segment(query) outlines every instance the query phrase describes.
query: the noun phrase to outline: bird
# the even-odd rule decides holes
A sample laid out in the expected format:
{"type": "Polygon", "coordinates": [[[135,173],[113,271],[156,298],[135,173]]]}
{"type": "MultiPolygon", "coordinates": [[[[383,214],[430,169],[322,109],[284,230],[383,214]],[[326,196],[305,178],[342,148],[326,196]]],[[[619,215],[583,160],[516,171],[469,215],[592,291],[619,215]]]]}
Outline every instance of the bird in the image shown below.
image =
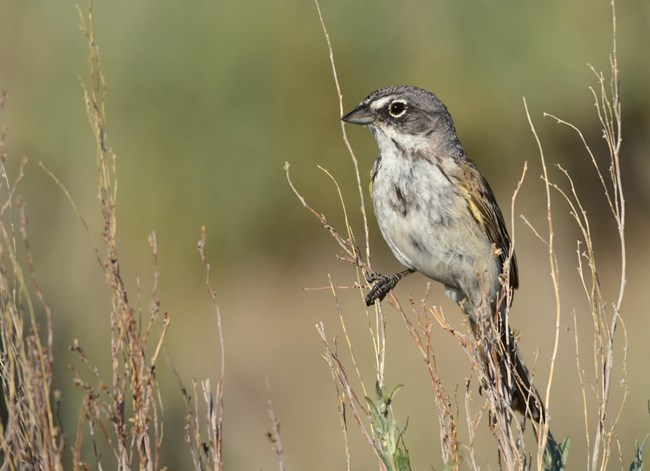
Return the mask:
{"type": "MultiPolygon", "coordinates": [[[[466,315],[477,341],[485,322],[491,323],[499,331],[501,346],[497,355],[502,382],[508,377],[511,407],[538,423],[545,418],[544,404],[518,351],[515,337],[506,319],[514,291],[520,286],[517,261],[503,216],[493,192],[484,176],[465,152],[448,109],[433,93],[418,87],[399,85],[377,89],[341,118],[346,123],[367,126],[374,137],[380,152],[374,163],[370,177],[371,197],[378,226],[384,239],[404,270],[390,275],[369,272],[365,277],[372,286],[365,300],[368,306],[380,301],[406,276],[418,272],[444,285],[447,296],[460,306],[466,315]]],[[[484,360],[495,352],[482,352],[484,360]]]]}

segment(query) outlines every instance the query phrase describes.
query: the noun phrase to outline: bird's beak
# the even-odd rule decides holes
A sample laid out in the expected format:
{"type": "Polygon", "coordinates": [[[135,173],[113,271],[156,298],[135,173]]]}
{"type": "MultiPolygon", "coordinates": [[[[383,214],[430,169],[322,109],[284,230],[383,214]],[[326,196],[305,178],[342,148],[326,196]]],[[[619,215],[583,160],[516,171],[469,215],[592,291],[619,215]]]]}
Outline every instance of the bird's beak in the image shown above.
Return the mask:
{"type": "Polygon", "coordinates": [[[341,120],[345,122],[353,124],[366,125],[373,123],[375,119],[374,115],[364,104],[360,104],[360,105],[342,117],[341,120]]]}

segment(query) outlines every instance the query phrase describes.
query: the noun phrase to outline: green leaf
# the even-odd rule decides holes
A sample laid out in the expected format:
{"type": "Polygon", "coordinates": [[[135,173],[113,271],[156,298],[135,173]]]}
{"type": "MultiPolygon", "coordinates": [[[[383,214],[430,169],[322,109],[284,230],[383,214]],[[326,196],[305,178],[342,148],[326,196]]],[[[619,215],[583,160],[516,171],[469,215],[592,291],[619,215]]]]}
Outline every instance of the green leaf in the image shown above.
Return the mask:
{"type": "Polygon", "coordinates": [[[570,441],[569,437],[565,438],[559,445],[552,436],[549,434],[545,451],[544,452],[544,460],[543,467],[544,471],[560,471],[566,469],[566,465],[568,461],[568,458],[570,441]]]}
{"type": "Polygon", "coordinates": [[[630,464],[629,471],[643,471],[644,468],[643,463],[643,452],[648,440],[650,434],[647,434],[644,439],[640,446],[637,439],[635,442],[635,454],[634,461],[630,464]]]}
{"type": "Polygon", "coordinates": [[[408,451],[398,448],[393,456],[394,457],[395,467],[398,471],[411,471],[410,461],[409,458],[408,451]]]}

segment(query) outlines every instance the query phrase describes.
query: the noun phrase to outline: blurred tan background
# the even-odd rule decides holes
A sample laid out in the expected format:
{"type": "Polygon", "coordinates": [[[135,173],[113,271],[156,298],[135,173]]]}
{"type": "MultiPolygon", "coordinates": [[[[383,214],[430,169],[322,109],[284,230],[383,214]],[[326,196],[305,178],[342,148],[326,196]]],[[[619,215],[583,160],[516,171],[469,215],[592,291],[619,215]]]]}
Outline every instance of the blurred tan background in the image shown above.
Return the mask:
{"type": "MultiPolygon", "coordinates": [[[[290,191],[282,166],[290,161],[293,181],[310,203],[343,232],[343,217],[333,183],[316,165],[326,167],[340,182],[357,235],[362,235],[352,166],[342,141],[337,98],[325,43],[314,3],[308,0],[181,2],[95,1],[96,32],[108,89],[109,140],[118,157],[118,226],[122,269],[132,301],[146,310],[154,271],[146,237],[155,229],[160,245],[160,292],[164,310],[171,314],[167,359],[161,359],[158,370],[165,415],[165,463],[172,469],[188,468],[191,454],[182,441],[184,408],[171,361],[188,387],[192,379],[217,378],[219,359],[216,325],[196,248],[201,225],[208,227],[208,250],[223,320],[226,354],[224,445],[227,469],[276,469],[277,463],[264,433],[270,428],[264,374],[269,376],[289,469],[344,469],[345,459],[333,384],[314,325],[322,320],[330,336],[341,335],[335,303],[329,291],[303,291],[305,287],[326,287],[329,273],[337,285],[354,281],[354,270],[335,259],[338,248],[290,191]]],[[[527,160],[529,168],[514,217],[521,284],[510,321],[521,333],[521,348],[530,364],[536,361],[539,386],[546,384],[554,334],[554,306],[546,250],[519,218],[521,213],[544,232],[545,204],[538,153],[522,107],[525,96],[549,160],[572,171],[591,217],[601,278],[608,300],[614,301],[621,271],[615,229],[593,169],[574,133],[541,115],[548,111],[578,125],[607,165],[589,86],[597,84],[586,63],[608,74],[611,45],[610,5],[604,0],[521,2],[502,1],[322,1],[322,8],[332,42],[347,110],[376,88],[401,82],[433,90],[450,108],[466,150],[487,176],[509,220],[511,196],[527,160]]],[[[3,115],[12,170],[23,154],[31,159],[19,191],[28,204],[35,270],[55,317],[56,387],[64,392],[62,415],[70,444],[80,407],[80,393],[73,388],[68,364],[79,362],[67,349],[76,337],[109,377],[109,297],[94,251],[100,232],[94,144],[84,109],[80,79],[87,76],[87,51],[74,2],[31,2],[4,0],[0,5],[0,88],[9,94],[3,115]],[[58,186],[37,165],[41,160],[67,187],[92,231],[89,237],[58,186]]],[[[634,441],[650,431],[647,402],[650,398],[648,288],[650,210],[650,60],[650,1],[630,0],[618,4],[618,42],[624,117],[623,172],[627,204],[628,282],[623,314],[629,342],[627,364],[630,393],[618,429],[626,464],[632,459],[634,441]]],[[[581,329],[582,360],[589,380],[594,378],[589,310],[577,277],[576,232],[562,200],[555,193],[556,241],[562,273],[562,326],[559,358],[550,407],[555,435],[572,437],[570,464],[580,466],[585,463],[585,430],[576,368],[572,310],[581,329]]],[[[415,469],[441,468],[436,415],[424,367],[396,312],[387,306],[389,344],[386,382],[405,385],[394,406],[399,421],[409,424],[405,437],[415,469]]],[[[372,353],[358,291],[341,292],[341,305],[369,386],[373,384],[372,353]]],[[[447,333],[435,332],[439,367],[450,392],[468,376],[468,362],[447,333]]],[[[365,180],[377,151],[367,130],[348,129],[365,180]]],[[[387,273],[398,268],[372,221],[371,230],[374,268],[387,273]]],[[[352,426],[353,469],[376,469],[375,459],[352,426]]],[[[420,300],[428,280],[415,274],[395,291],[405,304],[409,294],[420,300]]],[[[442,305],[449,318],[460,324],[460,316],[435,285],[429,302],[442,305]]],[[[485,425],[480,459],[495,464],[491,439],[485,425]]],[[[617,372],[621,370],[622,349],[616,349],[617,372]]],[[[614,397],[622,391],[617,375],[614,397]]]]}

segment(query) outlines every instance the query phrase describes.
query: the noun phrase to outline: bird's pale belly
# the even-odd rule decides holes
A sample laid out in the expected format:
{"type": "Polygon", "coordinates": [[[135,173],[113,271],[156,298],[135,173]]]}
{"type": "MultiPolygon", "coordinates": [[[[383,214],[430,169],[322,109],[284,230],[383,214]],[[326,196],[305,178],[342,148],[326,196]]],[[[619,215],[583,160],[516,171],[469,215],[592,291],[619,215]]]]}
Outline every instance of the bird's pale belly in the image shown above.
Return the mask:
{"type": "Polygon", "coordinates": [[[398,260],[407,267],[414,269],[435,280],[449,286],[457,287],[459,283],[458,277],[466,273],[465,265],[474,265],[478,256],[483,254],[460,253],[455,242],[461,237],[460,232],[444,224],[438,224],[432,225],[421,215],[416,214],[403,216],[394,212],[389,211],[378,221],[382,235],[398,260]]]}
{"type": "MultiPolygon", "coordinates": [[[[390,179],[383,179],[379,174],[373,186],[373,202],[378,223],[384,238],[398,260],[407,267],[415,270],[449,287],[464,291],[468,284],[474,284],[476,280],[465,279],[473,272],[475,277],[481,272],[490,271],[494,263],[493,251],[490,243],[479,230],[478,226],[467,225],[468,218],[465,212],[468,211],[465,205],[458,207],[459,198],[450,198],[450,188],[443,184],[439,186],[428,186],[425,191],[420,191],[417,185],[418,181],[400,179],[399,183],[390,179]]],[[[429,174],[428,183],[432,180],[429,174]]]]}

